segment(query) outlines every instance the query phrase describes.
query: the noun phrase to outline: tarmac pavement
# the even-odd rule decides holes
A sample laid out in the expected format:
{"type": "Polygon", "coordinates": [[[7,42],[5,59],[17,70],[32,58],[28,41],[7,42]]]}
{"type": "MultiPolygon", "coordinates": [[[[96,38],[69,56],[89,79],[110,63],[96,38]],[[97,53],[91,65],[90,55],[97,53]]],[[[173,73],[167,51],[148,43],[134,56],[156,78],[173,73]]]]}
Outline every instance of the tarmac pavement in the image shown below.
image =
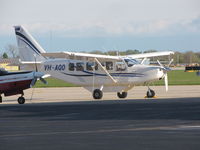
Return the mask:
{"type": "MultiPolygon", "coordinates": [[[[32,102],[28,101],[23,105],[17,104],[16,100],[12,97],[0,105],[0,150],[42,150],[46,149],[50,150],[61,149],[77,150],[81,149],[94,150],[108,150],[112,149],[119,150],[125,149],[126,150],[147,150],[175,150],[179,149],[184,150],[200,150],[200,99],[196,90],[200,89],[198,86],[188,88],[188,86],[174,87],[166,99],[162,88],[157,88],[157,94],[160,94],[160,97],[156,99],[143,99],[142,97],[145,92],[145,87],[136,88],[134,93],[130,92],[128,100],[113,100],[113,93],[105,94],[104,100],[99,101],[90,99],[90,95],[81,88],[35,89],[35,93],[32,102]],[[179,90],[185,92],[192,91],[188,94],[184,93],[177,97],[179,90]],[[69,92],[70,96],[64,98],[69,92]],[[134,94],[136,98],[131,99],[134,94]]],[[[31,94],[30,90],[26,94],[31,94]]]]}

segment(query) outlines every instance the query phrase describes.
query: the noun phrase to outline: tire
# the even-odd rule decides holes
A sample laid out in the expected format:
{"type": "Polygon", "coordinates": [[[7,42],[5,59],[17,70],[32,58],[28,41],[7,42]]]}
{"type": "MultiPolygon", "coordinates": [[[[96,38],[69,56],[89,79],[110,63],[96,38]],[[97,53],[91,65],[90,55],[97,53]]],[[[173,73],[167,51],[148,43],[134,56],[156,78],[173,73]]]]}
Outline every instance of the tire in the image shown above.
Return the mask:
{"type": "Polygon", "coordinates": [[[97,89],[96,88],[93,92],[93,98],[96,99],[101,99],[103,95],[103,92],[101,90],[97,89]]]}
{"type": "Polygon", "coordinates": [[[20,104],[24,104],[25,102],[25,98],[23,97],[19,97],[18,100],[19,105],[20,104]]]}
{"type": "Polygon", "coordinates": [[[118,92],[117,95],[119,98],[126,98],[127,96],[127,92],[121,92],[123,93],[118,92]]]}
{"type": "Polygon", "coordinates": [[[150,90],[147,91],[147,95],[145,95],[149,98],[151,98],[155,96],[155,92],[154,91],[150,89],[150,90]]]}
{"type": "Polygon", "coordinates": [[[2,96],[0,96],[0,103],[2,103],[2,96]]]}

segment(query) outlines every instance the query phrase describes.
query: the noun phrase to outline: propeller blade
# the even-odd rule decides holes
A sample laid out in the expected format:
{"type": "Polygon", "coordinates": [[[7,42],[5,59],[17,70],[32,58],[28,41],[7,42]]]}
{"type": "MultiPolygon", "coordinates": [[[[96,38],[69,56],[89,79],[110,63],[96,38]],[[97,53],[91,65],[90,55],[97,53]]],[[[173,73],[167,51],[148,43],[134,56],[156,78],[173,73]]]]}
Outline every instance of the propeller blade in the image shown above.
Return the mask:
{"type": "Polygon", "coordinates": [[[31,82],[30,87],[32,88],[35,84],[37,80],[37,78],[33,78],[33,80],[31,82]]]}
{"type": "Polygon", "coordinates": [[[162,64],[161,64],[159,60],[157,60],[158,64],[162,67],[164,68],[162,64]]]}
{"type": "Polygon", "coordinates": [[[40,78],[41,82],[45,83],[43,84],[48,84],[48,82],[44,79],[41,77],[40,78]]]}
{"type": "MultiPolygon", "coordinates": [[[[162,65],[159,60],[157,60],[158,64],[162,67],[160,68],[163,69],[163,73],[165,74],[164,79],[165,84],[166,92],[168,91],[168,78],[167,71],[168,71],[172,70],[168,67],[162,65]]],[[[171,59],[170,63],[167,65],[170,66],[170,65],[173,61],[173,59],[171,59]]]]}
{"type": "MultiPolygon", "coordinates": [[[[157,60],[158,64],[161,66],[161,70],[162,68],[165,72],[166,74],[167,71],[171,71],[172,70],[168,67],[162,65],[159,60],[157,60]]],[[[173,59],[172,59],[169,64],[170,65],[173,61],[173,59]]]]}
{"type": "Polygon", "coordinates": [[[164,79],[166,91],[168,91],[168,76],[166,72],[164,79]]]}
{"type": "Polygon", "coordinates": [[[169,62],[168,66],[169,68],[174,59],[170,59],[172,60],[169,62]]]}
{"type": "Polygon", "coordinates": [[[164,70],[167,71],[171,71],[172,69],[168,67],[165,67],[164,70]]]}
{"type": "Polygon", "coordinates": [[[38,72],[38,70],[36,60],[36,54],[34,54],[35,66],[35,71],[38,72]]]}

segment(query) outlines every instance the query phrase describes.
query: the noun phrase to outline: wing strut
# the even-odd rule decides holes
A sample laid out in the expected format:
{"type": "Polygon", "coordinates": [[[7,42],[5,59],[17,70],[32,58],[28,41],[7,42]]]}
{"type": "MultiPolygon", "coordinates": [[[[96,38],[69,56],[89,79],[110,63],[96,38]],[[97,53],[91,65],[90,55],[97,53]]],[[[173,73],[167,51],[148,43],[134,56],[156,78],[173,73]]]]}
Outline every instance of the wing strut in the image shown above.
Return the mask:
{"type": "Polygon", "coordinates": [[[116,84],[117,82],[110,74],[106,69],[106,68],[102,66],[102,65],[97,58],[94,58],[94,59],[103,70],[112,81],[116,84]]]}

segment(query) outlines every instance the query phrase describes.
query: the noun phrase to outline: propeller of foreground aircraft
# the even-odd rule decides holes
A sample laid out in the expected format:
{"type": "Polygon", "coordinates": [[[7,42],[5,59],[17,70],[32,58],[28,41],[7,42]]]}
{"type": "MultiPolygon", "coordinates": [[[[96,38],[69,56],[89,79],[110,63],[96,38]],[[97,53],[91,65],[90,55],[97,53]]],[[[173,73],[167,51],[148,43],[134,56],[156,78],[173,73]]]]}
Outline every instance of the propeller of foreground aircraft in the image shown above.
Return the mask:
{"type": "Polygon", "coordinates": [[[169,68],[171,64],[173,61],[173,59],[171,59],[171,60],[167,66],[162,65],[159,60],[157,60],[158,64],[162,67],[160,68],[163,69],[164,76],[164,80],[165,86],[166,91],[168,91],[168,77],[167,72],[172,70],[169,68]]]}
{"type": "Polygon", "coordinates": [[[48,84],[48,82],[43,78],[41,77],[45,74],[44,73],[38,72],[38,69],[36,61],[36,56],[34,53],[35,67],[34,76],[33,74],[34,77],[30,85],[30,87],[33,87],[38,79],[39,80],[43,83],[46,84],[48,84]]]}

